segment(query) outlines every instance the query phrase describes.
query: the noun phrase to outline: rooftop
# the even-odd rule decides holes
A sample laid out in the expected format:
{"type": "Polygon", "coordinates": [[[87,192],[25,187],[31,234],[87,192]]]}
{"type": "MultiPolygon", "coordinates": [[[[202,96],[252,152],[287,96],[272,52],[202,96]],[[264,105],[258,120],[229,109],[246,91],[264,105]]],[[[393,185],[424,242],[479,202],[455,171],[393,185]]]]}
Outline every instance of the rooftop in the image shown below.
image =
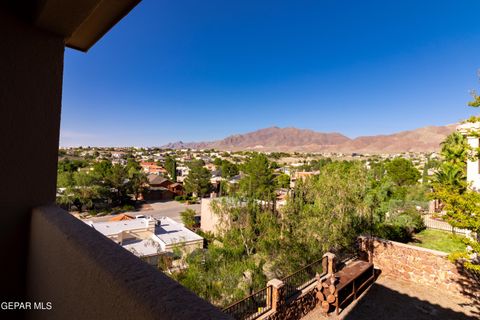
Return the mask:
{"type": "Polygon", "coordinates": [[[86,223],[98,231],[106,236],[112,236],[118,234],[122,232],[129,231],[145,229],[151,228],[155,222],[153,219],[147,218],[142,218],[140,219],[125,220],[117,221],[95,222],[87,221],[86,223]]]}
{"type": "Polygon", "coordinates": [[[130,248],[137,248],[140,246],[150,246],[142,242],[142,240],[152,240],[151,236],[154,235],[153,240],[155,242],[160,240],[164,246],[172,245],[181,242],[203,241],[203,238],[187,228],[182,224],[175,221],[167,217],[161,217],[156,219],[147,217],[129,220],[113,221],[97,222],[87,221],[86,223],[101,233],[108,237],[116,235],[122,232],[136,232],[138,235],[137,240],[122,241],[122,246],[130,248]]]}
{"type": "Polygon", "coordinates": [[[204,239],[192,231],[188,229],[182,224],[178,223],[171,219],[167,217],[162,217],[159,219],[160,225],[155,226],[155,235],[162,241],[167,245],[176,244],[174,243],[183,242],[200,241],[204,239]]]}
{"type": "Polygon", "coordinates": [[[145,239],[129,239],[124,241],[122,245],[124,248],[138,256],[152,256],[157,255],[161,250],[161,245],[153,237],[145,239]]]}

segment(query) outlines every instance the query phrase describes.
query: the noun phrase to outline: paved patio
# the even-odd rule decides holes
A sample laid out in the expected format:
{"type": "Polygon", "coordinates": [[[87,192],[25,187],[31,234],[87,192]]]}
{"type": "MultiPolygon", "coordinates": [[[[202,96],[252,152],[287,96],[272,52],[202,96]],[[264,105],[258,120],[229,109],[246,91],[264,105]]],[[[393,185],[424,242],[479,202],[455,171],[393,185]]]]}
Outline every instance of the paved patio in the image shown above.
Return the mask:
{"type": "Polygon", "coordinates": [[[301,319],[303,320],[326,319],[339,319],[352,320],[377,319],[400,320],[409,319],[428,320],[433,319],[437,320],[480,319],[480,309],[473,307],[471,302],[466,299],[461,299],[439,290],[395,279],[380,276],[372,287],[358,300],[349,305],[339,316],[333,314],[327,317],[322,314],[318,307],[301,319]]]}

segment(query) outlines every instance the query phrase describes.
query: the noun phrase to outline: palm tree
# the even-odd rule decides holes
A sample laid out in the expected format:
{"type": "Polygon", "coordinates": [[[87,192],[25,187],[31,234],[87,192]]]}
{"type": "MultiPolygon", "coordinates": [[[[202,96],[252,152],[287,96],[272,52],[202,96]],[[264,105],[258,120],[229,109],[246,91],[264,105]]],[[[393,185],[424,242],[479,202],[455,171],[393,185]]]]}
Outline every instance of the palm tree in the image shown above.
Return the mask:
{"type": "Polygon", "coordinates": [[[466,191],[466,180],[465,171],[463,168],[448,162],[445,162],[440,168],[438,172],[435,175],[434,179],[434,183],[442,186],[452,188],[461,192],[466,191]]]}
{"type": "Polygon", "coordinates": [[[458,166],[465,167],[468,155],[468,143],[466,138],[462,134],[458,132],[454,132],[448,136],[441,144],[442,150],[441,148],[441,153],[445,160],[446,161],[458,166]]]}
{"type": "Polygon", "coordinates": [[[63,192],[61,192],[57,198],[57,203],[67,208],[68,211],[70,211],[72,206],[74,202],[76,197],[75,198],[74,192],[73,192],[71,187],[67,187],[63,192]]]}

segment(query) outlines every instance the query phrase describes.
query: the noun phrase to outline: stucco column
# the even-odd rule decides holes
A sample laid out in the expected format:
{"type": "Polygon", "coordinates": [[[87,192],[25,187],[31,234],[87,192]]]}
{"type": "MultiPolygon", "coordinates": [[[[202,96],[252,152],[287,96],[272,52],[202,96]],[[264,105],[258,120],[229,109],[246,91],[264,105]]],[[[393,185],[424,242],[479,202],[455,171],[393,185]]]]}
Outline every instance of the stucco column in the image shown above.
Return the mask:
{"type": "Polygon", "coordinates": [[[24,301],[28,248],[30,215],[34,207],[55,202],[56,191],[56,171],[58,152],[63,66],[64,43],[62,38],[35,28],[0,6],[0,126],[0,169],[2,174],[0,181],[0,240],[6,247],[0,251],[0,260],[2,264],[0,295],[6,301],[24,301]]]}

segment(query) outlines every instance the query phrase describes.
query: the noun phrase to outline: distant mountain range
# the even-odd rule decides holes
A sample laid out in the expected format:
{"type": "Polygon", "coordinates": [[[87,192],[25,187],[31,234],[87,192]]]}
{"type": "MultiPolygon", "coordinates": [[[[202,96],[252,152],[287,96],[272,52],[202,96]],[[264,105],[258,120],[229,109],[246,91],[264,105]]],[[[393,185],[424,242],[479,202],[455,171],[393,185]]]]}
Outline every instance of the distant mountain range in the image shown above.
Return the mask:
{"type": "Polygon", "coordinates": [[[193,142],[185,143],[181,141],[167,144],[163,148],[180,149],[190,148],[197,149],[214,148],[220,150],[236,151],[241,150],[250,150],[270,152],[275,151],[321,152],[364,153],[385,153],[408,152],[431,152],[440,150],[440,143],[456,128],[456,124],[444,126],[430,126],[413,130],[387,135],[365,136],[351,139],[340,133],[325,133],[291,127],[285,128],[274,127],[262,129],[249,133],[233,135],[221,140],[206,142],[193,142]]]}

